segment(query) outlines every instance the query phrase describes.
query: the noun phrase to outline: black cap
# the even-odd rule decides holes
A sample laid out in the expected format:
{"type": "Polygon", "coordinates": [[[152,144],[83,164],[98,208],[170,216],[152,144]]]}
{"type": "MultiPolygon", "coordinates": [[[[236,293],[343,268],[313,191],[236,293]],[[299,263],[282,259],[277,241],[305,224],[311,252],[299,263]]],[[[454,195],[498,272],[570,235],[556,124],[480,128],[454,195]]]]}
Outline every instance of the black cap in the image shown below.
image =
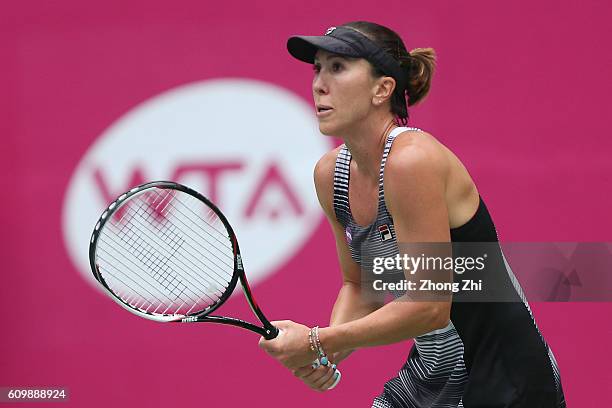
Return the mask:
{"type": "Polygon", "coordinates": [[[287,48],[290,54],[297,59],[309,63],[314,63],[314,57],[318,49],[320,49],[336,54],[349,57],[364,58],[370,62],[384,73],[394,78],[397,82],[398,88],[404,89],[405,74],[399,62],[389,54],[360,32],[349,27],[330,27],[323,36],[293,36],[288,39],[287,48]]]}

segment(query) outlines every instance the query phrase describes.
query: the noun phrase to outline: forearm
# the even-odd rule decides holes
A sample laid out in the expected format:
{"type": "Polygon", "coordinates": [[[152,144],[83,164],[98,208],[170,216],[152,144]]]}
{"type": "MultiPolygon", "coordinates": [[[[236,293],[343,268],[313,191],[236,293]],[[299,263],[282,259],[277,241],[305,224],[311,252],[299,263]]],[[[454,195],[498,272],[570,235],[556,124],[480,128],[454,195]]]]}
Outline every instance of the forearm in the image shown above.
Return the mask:
{"type": "Polygon", "coordinates": [[[448,317],[445,313],[445,306],[443,302],[438,303],[430,302],[413,302],[400,298],[374,311],[363,317],[325,328],[321,328],[319,332],[322,345],[327,353],[341,352],[358,348],[389,344],[398,342],[424,334],[438,328],[444,327],[448,322],[448,317]]]}
{"type": "Polygon", "coordinates": [[[330,317],[330,326],[335,326],[356,320],[368,315],[381,306],[380,303],[366,301],[362,295],[360,286],[351,282],[345,282],[339,292],[330,317]]]}
{"type": "MultiPolygon", "coordinates": [[[[362,295],[360,286],[351,282],[345,282],[339,292],[331,314],[330,323],[330,327],[336,326],[362,318],[382,306],[382,304],[377,302],[368,302],[362,295]]],[[[342,361],[352,353],[353,349],[344,349],[344,350],[330,354],[334,363],[338,363],[342,361]]]]}

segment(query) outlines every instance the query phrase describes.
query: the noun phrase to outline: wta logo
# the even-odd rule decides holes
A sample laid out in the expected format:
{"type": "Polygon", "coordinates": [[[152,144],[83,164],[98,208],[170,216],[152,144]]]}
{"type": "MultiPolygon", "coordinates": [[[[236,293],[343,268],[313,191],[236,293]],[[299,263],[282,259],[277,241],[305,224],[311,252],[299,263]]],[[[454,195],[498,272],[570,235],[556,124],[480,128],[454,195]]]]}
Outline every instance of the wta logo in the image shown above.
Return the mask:
{"type": "Polygon", "coordinates": [[[297,96],[275,85],[244,79],[225,79],[188,84],[156,96],[133,108],[104,131],[83,157],[73,173],[64,199],[63,214],[63,233],[67,250],[76,267],[88,281],[95,282],[89,267],[88,246],[92,230],[103,210],[119,195],[137,185],[154,180],[169,180],[184,184],[200,192],[216,204],[226,215],[237,235],[250,281],[256,283],[275,271],[297,253],[314,231],[320,220],[320,211],[314,190],[312,174],[315,163],[331,146],[328,140],[319,133],[312,107],[297,96]]]}

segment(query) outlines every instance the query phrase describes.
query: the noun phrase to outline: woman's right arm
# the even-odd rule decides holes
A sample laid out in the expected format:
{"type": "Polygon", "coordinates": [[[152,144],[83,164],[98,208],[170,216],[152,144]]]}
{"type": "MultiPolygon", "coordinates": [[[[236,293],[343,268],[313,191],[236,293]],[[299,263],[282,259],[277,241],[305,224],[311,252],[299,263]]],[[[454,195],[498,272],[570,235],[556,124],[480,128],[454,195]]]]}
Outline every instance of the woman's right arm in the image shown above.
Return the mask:
{"type": "MultiPolygon", "coordinates": [[[[331,227],[336,243],[337,254],[342,275],[342,284],[332,311],[330,321],[330,326],[334,326],[361,318],[381,307],[382,303],[369,301],[363,295],[361,289],[361,271],[359,265],[352,259],[349,247],[346,241],[344,227],[337,221],[333,205],[334,171],[336,159],[339,147],[323,155],[315,167],[314,180],[318,199],[331,227]]],[[[336,362],[346,357],[349,353],[343,353],[344,355],[336,356],[336,362]]]]}
{"type": "MultiPolygon", "coordinates": [[[[342,275],[342,284],[332,311],[329,325],[333,326],[359,319],[369,314],[382,306],[382,304],[369,302],[364,299],[361,292],[361,273],[359,265],[352,259],[349,248],[346,242],[344,229],[336,219],[333,207],[333,182],[335,163],[339,147],[327,153],[318,161],[314,171],[314,179],[317,195],[321,206],[331,227],[336,243],[337,254],[342,275]]],[[[307,385],[313,389],[320,392],[326,391],[333,382],[334,366],[330,365],[313,368],[309,366],[294,370],[294,374],[301,379],[307,385]]],[[[348,350],[330,355],[330,362],[337,364],[351,354],[353,350],[348,350]]]]}

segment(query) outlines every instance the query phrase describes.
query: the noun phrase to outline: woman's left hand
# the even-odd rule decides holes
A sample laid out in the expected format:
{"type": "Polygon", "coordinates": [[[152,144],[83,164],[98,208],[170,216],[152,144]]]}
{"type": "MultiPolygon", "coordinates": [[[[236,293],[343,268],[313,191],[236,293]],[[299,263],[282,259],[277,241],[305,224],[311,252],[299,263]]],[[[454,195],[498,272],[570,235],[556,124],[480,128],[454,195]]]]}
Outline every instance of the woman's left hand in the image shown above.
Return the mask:
{"type": "Polygon", "coordinates": [[[294,370],[311,364],[317,357],[315,352],[311,350],[309,342],[309,333],[310,329],[306,326],[289,320],[270,322],[281,331],[275,339],[267,340],[262,337],[259,342],[259,346],[289,369],[294,370]]]}
{"type": "Polygon", "coordinates": [[[336,370],[336,365],[330,362],[326,365],[321,365],[314,367],[311,365],[294,370],[293,371],[294,375],[302,380],[309,387],[319,392],[323,392],[328,390],[333,385],[336,380],[338,375],[341,375],[336,370]]]}

